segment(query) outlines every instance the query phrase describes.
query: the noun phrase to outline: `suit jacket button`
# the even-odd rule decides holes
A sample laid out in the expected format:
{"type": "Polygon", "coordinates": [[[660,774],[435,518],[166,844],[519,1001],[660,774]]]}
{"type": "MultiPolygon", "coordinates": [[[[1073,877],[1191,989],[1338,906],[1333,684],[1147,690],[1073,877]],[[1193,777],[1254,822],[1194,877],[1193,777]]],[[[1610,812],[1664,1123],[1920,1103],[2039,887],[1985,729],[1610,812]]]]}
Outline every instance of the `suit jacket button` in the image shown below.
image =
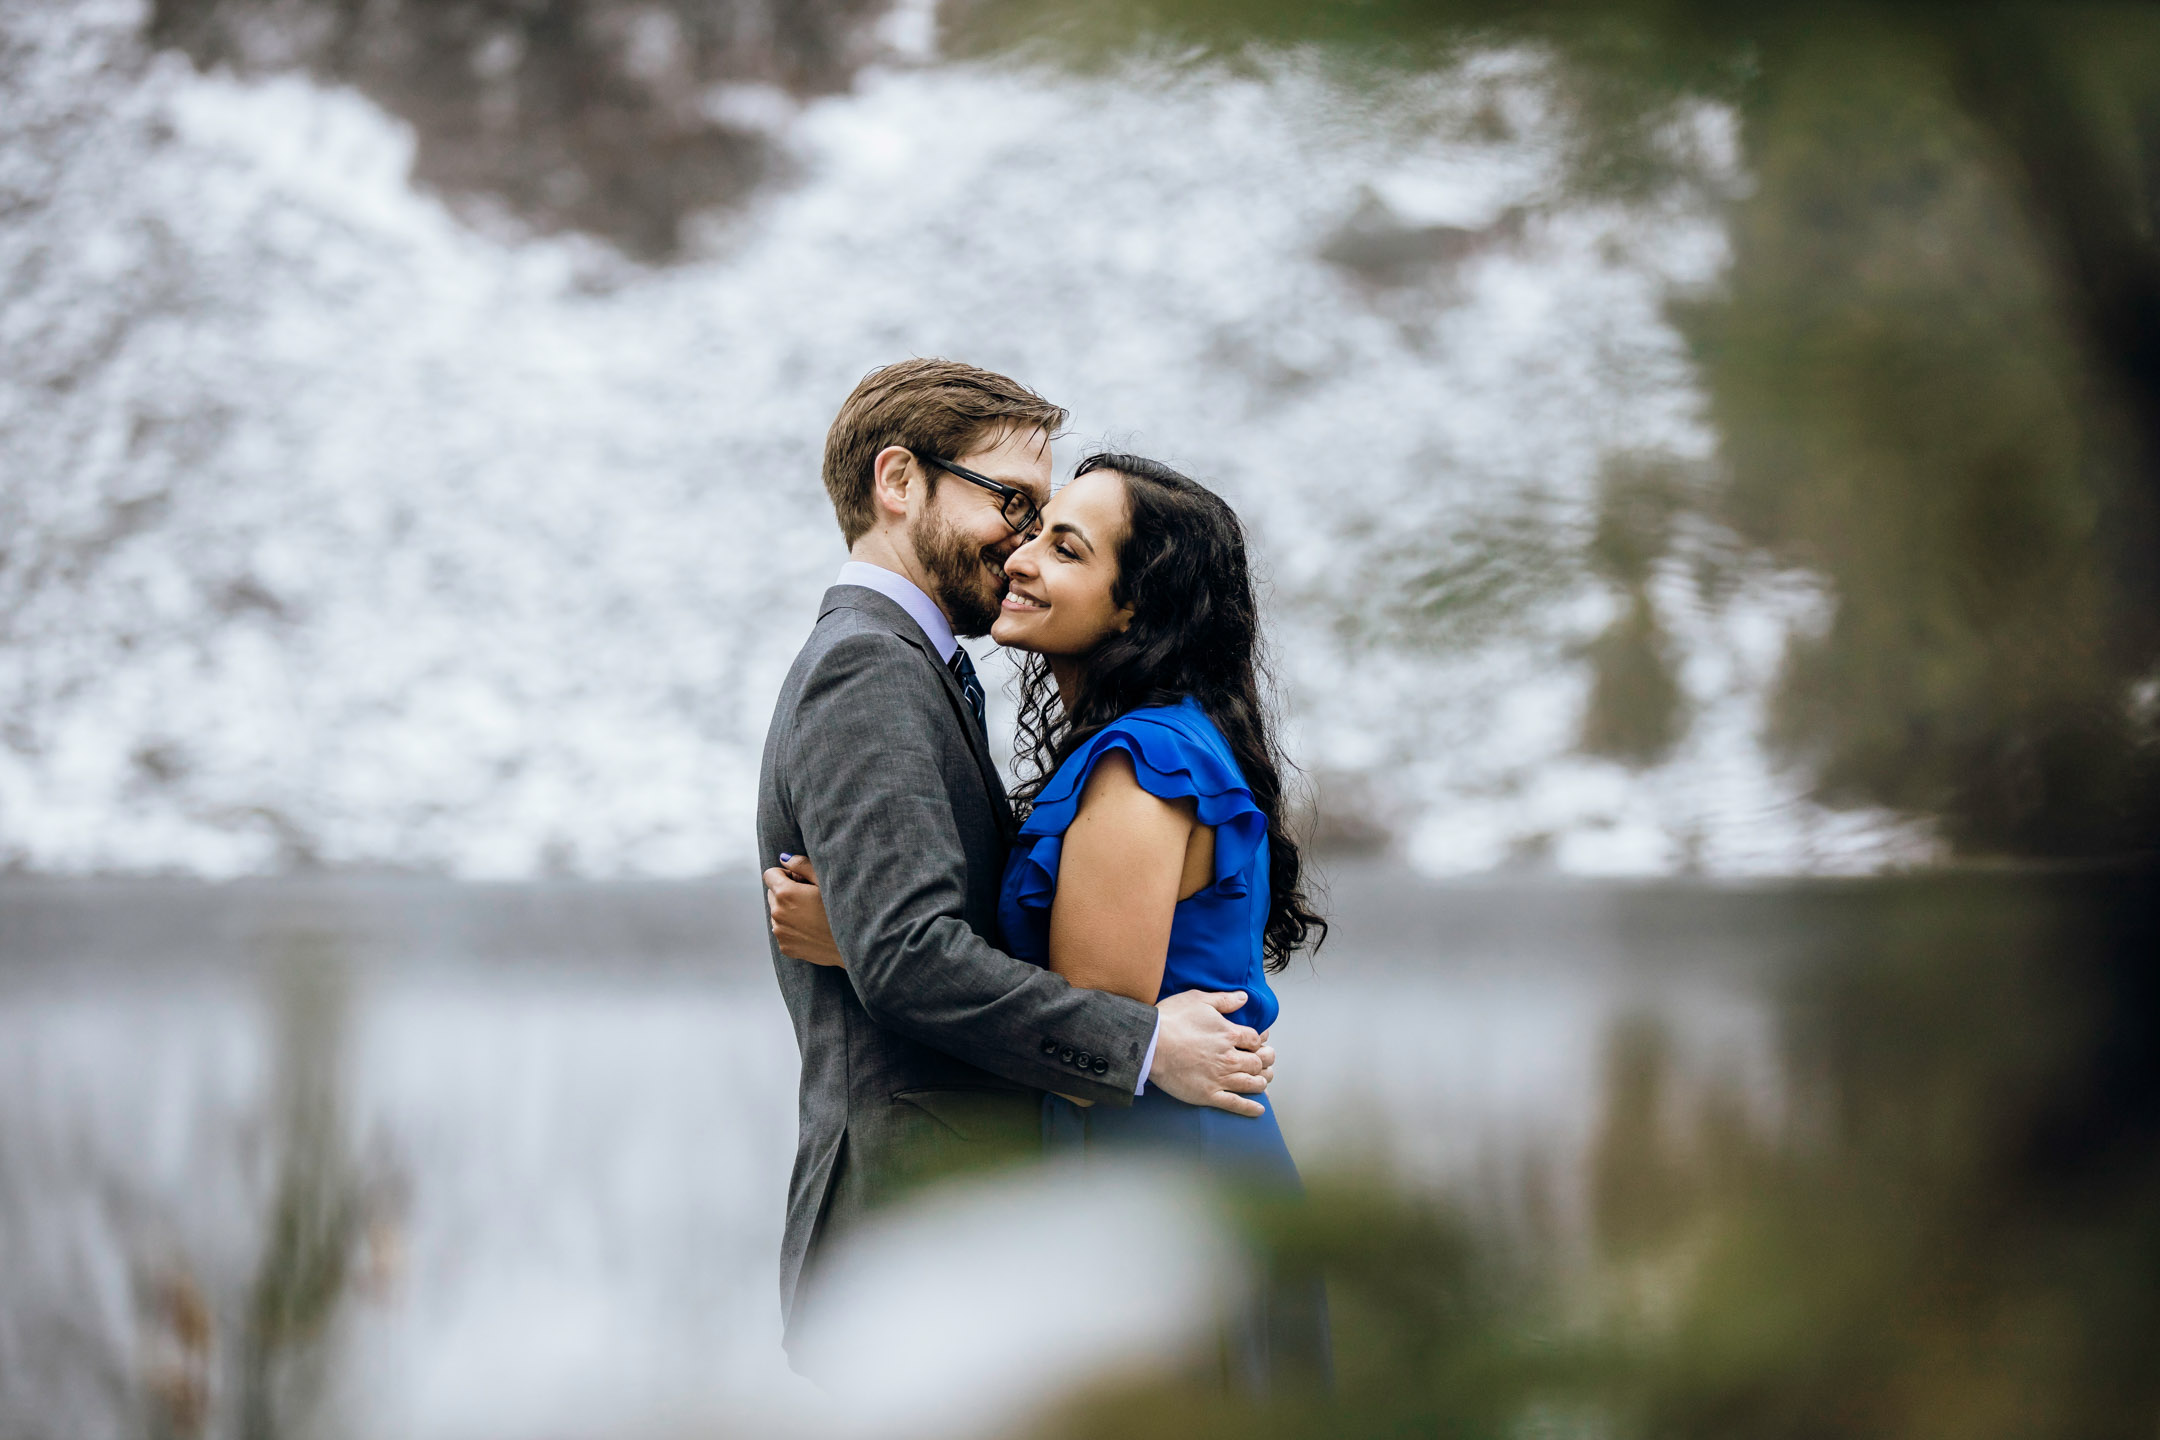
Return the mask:
{"type": "Polygon", "coordinates": [[[1060,1060],[1069,1064],[1073,1062],[1075,1055],[1075,1051],[1070,1047],[1065,1047],[1060,1053],[1060,1060]]]}
{"type": "Polygon", "coordinates": [[[1081,1051],[1076,1054],[1074,1062],[1077,1068],[1088,1070],[1091,1066],[1093,1057],[1087,1052],[1081,1051]]]}
{"type": "Polygon", "coordinates": [[[1042,1042],[1041,1049],[1043,1054],[1048,1055],[1056,1053],[1059,1048],[1058,1042],[1051,1038],[1045,1038],[1042,1042]]]}
{"type": "Polygon", "coordinates": [[[1106,1074],[1109,1067],[1106,1058],[1098,1057],[1093,1062],[1092,1069],[1098,1076],[1106,1074]]]}

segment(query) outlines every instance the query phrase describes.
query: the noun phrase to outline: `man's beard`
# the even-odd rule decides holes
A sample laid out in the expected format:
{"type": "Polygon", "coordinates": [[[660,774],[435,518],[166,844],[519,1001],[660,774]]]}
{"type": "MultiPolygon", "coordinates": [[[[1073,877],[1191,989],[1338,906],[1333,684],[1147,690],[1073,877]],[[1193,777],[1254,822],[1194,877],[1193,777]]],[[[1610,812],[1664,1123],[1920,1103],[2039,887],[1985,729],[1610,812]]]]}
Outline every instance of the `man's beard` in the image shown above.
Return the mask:
{"type": "Polygon", "coordinates": [[[998,617],[1007,585],[1002,558],[990,549],[975,546],[934,512],[921,518],[912,529],[911,541],[932,585],[932,596],[946,612],[958,637],[975,637],[987,634],[998,617]]]}

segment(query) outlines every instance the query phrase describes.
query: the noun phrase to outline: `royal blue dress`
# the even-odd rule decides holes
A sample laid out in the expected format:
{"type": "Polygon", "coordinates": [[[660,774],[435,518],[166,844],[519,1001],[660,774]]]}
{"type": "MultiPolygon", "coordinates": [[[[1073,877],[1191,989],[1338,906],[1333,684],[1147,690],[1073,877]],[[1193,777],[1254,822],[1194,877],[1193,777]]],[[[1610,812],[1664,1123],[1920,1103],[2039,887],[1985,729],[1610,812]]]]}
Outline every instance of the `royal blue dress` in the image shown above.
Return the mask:
{"type": "MultiPolygon", "coordinates": [[[[1135,709],[1109,724],[1070,755],[1041,790],[1007,863],[998,915],[1009,954],[1047,966],[1049,920],[1064,839],[1095,763],[1113,749],[1129,754],[1139,785],[1161,799],[1194,801],[1200,823],[1215,827],[1213,882],[1176,905],[1159,998],[1189,990],[1246,991],[1248,1001],[1232,1018],[1265,1032],[1280,1008],[1264,972],[1263,936],[1270,903],[1268,828],[1226,740],[1199,705],[1188,698],[1175,705],[1135,709]]],[[[1235,1183],[1297,1193],[1303,1189],[1268,1099],[1257,1096],[1266,1113],[1256,1118],[1186,1104],[1149,1083],[1131,1107],[1081,1106],[1054,1094],[1043,1098],[1045,1151],[1054,1156],[1140,1151],[1183,1158],[1235,1183]]],[[[1221,1380],[1263,1399],[1288,1387],[1328,1389],[1332,1380],[1331,1348],[1324,1284],[1318,1275],[1262,1254],[1252,1283],[1222,1320],[1221,1380]]]]}
{"type": "MultiPolygon", "coordinates": [[[[1161,799],[1194,801],[1200,823],[1215,827],[1213,882],[1176,904],[1159,998],[1190,990],[1246,991],[1247,1003],[1231,1017],[1262,1032],[1273,1026],[1279,1007],[1264,970],[1263,937],[1270,901],[1267,824],[1225,739],[1200,706],[1188,697],[1175,705],[1133,709],[1105,727],[1068,756],[1038,795],[1007,863],[998,915],[1009,954],[1047,966],[1048,932],[1064,837],[1095,764],[1111,750],[1127,753],[1140,786],[1161,799]]],[[[1044,1106],[1045,1144],[1050,1153],[1129,1147],[1179,1152],[1210,1168],[1241,1179],[1298,1187],[1298,1176],[1267,1098],[1257,1097],[1267,1113],[1255,1118],[1182,1103],[1150,1083],[1131,1107],[1081,1107],[1051,1095],[1044,1106]]]]}

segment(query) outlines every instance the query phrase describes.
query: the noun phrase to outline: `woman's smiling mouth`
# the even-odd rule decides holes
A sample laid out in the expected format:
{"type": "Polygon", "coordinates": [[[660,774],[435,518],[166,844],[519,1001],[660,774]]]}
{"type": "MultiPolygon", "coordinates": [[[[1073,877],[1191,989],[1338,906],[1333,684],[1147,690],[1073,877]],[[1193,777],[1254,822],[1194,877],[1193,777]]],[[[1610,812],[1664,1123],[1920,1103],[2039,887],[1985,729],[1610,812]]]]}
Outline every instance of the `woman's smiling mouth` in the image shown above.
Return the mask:
{"type": "Polygon", "coordinates": [[[1049,608],[1048,603],[1026,595],[1015,588],[1008,591],[1002,602],[1002,608],[1017,611],[1041,611],[1049,608]]]}

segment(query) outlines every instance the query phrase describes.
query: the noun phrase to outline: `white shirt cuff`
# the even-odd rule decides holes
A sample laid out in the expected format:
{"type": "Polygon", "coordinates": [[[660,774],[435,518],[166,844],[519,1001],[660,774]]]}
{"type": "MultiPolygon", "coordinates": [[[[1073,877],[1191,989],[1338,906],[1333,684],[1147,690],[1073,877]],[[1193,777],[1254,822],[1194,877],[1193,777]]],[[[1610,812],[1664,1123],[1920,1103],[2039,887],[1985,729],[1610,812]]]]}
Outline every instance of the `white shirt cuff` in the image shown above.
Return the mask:
{"type": "Polygon", "coordinates": [[[1137,1097],[1144,1092],[1151,1072],[1160,1036],[1160,1015],[1158,1014],[1156,1026],[1139,1070],[1134,1092],[1137,1097]]]}

